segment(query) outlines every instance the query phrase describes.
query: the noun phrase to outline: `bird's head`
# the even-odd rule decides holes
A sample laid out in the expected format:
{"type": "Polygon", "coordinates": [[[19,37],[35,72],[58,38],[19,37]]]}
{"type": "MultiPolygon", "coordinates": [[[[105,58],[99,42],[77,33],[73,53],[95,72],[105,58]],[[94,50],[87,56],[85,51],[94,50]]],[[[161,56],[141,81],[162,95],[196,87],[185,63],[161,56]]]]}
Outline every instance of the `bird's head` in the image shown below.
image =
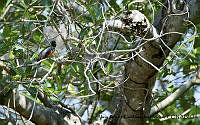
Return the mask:
{"type": "Polygon", "coordinates": [[[52,47],[56,47],[56,40],[55,42],[54,40],[50,42],[52,47]]]}

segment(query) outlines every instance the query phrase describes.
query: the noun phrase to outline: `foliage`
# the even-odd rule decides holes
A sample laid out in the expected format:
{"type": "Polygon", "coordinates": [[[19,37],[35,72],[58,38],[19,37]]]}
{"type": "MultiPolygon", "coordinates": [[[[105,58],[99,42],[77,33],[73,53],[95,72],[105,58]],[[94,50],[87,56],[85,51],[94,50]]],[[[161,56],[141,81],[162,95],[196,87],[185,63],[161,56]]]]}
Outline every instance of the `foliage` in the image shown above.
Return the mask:
{"type": "MultiPolygon", "coordinates": [[[[0,3],[0,15],[6,14],[0,21],[0,56],[8,55],[7,59],[1,59],[6,66],[10,67],[13,71],[7,75],[3,74],[3,68],[0,66],[0,85],[7,84],[6,87],[18,90],[22,90],[24,94],[34,100],[37,96],[37,90],[39,90],[47,95],[56,104],[63,102],[72,101],[69,105],[77,111],[82,105],[83,101],[90,105],[95,101],[97,102],[97,107],[91,119],[97,119],[101,113],[110,108],[106,103],[110,104],[113,95],[113,91],[119,81],[116,76],[123,75],[124,64],[128,58],[129,51],[112,53],[111,51],[117,50],[129,50],[135,42],[135,39],[131,36],[122,33],[125,37],[123,38],[118,33],[105,31],[100,28],[102,22],[113,17],[120,18],[121,14],[128,10],[137,9],[144,13],[150,21],[152,23],[161,5],[159,0],[152,2],[142,2],[131,4],[132,0],[123,0],[120,5],[114,0],[110,0],[108,4],[90,0],[77,0],[88,10],[89,16],[80,15],[74,10],[67,14],[70,17],[65,17],[59,9],[55,7],[56,1],[46,0],[21,0],[15,1],[9,0],[0,3]],[[55,59],[61,57],[62,53],[56,52],[46,60],[42,61],[41,65],[29,65],[36,63],[39,48],[44,48],[50,44],[45,42],[51,40],[45,35],[43,27],[47,26],[58,27],[60,23],[64,23],[67,30],[66,36],[75,36],[82,42],[70,41],[64,40],[67,49],[71,48],[63,59],[72,60],[61,66],[61,71],[58,70],[59,63],[55,59]],[[77,104],[72,103],[78,97],[87,97],[79,99],[77,104]],[[9,12],[5,10],[11,5],[9,12]],[[44,76],[50,71],[47,78],[44,76]],[[92,93],[93,89],[97,94],[92,93]],[[128,40],[128,44],[124,39],[128,40]],[[35,72],[39,70],[37,74],[35,72]]],[[[170,74],[176,78],[181,77],[176,74],[181,73],[185,76],[180,78],[185,81],[194,73],[199,65],[200,55],[200,48],[197,42],[199,35],[195,34],[191,36],[185,41],[177,44],[173,51],[179,51],[175,54],[182,59],[173,61],[174,55],[170,54],[166,60],[167,66],[162,68],[161,72],[157,74],[157,78],[165,83],[166,89],[157,91],[154,104],[159,102],[175,91],[177,87],[173,81],[166,79],[170,74]],[[195,41],[195,46],[191,50],[187,48],[195,41]]],[[[199,107],[195,107],[195,102],[194,93],[196,89],[192,88],[174,103],[162,112],[164,116],[180,114],[186,110],[191,108],[191,114],[195,111],[199,111],[199,107]]],[[[164,123],[174,125],[177,121],[180,124],[197,124],[199,119],[188,119],[183,121],[179,119],[170,119],[163,122],[164,123]]],[[[160,119],[150,119],[149,122],[157,125],[160,119]]],[[[0,120],[0,124],[7,124],[7,120],[0,120]]],[[[63,0],[63,4],[70,1],[63,0]]],[[[190,32],[196,32],[192,28],[190,32]]],[[[37,103],[41,103],[38,99],[37,103]]]]}

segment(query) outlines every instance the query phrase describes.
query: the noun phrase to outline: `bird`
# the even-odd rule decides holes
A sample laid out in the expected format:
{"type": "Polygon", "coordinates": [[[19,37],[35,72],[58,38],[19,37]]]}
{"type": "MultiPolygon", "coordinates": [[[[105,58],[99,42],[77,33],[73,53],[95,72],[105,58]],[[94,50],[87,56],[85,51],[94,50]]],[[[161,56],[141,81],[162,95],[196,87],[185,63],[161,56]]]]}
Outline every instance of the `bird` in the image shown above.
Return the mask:
{"type": "Polygon", "coordinates": [[[52,55],[55,50],[56,46],[56,41],[51,41],[51,43],[50,41],[51,45],[42,50],[39,54],[38,57],[37,61],[39,61],[48,57],[52,55]]]}

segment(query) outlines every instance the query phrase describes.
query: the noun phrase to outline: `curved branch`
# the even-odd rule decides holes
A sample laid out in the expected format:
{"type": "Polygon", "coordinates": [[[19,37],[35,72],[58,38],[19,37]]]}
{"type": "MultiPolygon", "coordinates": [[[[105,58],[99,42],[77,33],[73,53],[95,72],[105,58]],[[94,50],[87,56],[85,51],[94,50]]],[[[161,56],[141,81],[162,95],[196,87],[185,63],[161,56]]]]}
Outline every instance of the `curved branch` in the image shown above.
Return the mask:
{"type": "Polygon", "coordinates": [[[163,110],[170,105],[185,92],[191,87],[194,85],[200,85],[200,80],[199,78],[195,76],[195,77],[192,78],[194,79],[191,79],[188,81],[182,86],[169,96],[161,102],[158,104],[157,104],[151,108],[150,115],[151,116],[152,116],[159,112],[163,110]]]}
{"type": "Polygon", "coordinates": [[[33,107],[34,109],[34,111],[32,116],[31,121],[39,125],[56,125],[60,124],[65,125],[71,125],[76,123],[74,122],[81,124],[79,118],[66,111],[67,112],[63,112],[63,110],[59,110],[58,108],[55,110],[44,106],[40,104],[35,104],[35,108],[34,105],[34,101],[23,95],[19,93],[17,93],[13,96],[11,91],[10,90],[9,94],[6,94],[7,96],[1,93],[0,96],[1,99],[0,102],[1,105],[7,105],[9,101],[8,96],[9,95],[10,95],[10,107],[14,109],[26,118],[30,118],[29,117],[31,113],[33,107]]]}

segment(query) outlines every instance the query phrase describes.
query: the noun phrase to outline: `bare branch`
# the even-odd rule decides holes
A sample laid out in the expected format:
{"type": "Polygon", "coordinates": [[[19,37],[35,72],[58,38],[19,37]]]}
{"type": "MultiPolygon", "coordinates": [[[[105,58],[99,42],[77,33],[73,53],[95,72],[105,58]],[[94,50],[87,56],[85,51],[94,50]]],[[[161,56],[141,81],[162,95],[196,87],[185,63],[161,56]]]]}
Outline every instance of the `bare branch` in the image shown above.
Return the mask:
{"type": "MultiPolygon", "coordinates": [[[[35,103],[35,109],[32,116],[31,121],[39,125],[50,125],[54,124],[70,125],[74,124],[74,122],[81,124],[79,118],[75,116],[68,112],[59,112],[59,110],[57,110],[57,112],[52,109],[43,106],[43,105],[35,103]]],[[[26,118],[29,118],[30,115],[34,104],[34,101],[19,93],[16,93],[15,98],[12,95],[12,98],[10,100],[10,107],[14,109],[18,112],[23,116],[26,118]],[[13,100],[14,98],[14,102],[13,100]],[[14,105],[15,103],[15,107],[14,105]]],[[[0,104],[3,105],[7,105],[8,101],[7,97],[1,94],[0,95],[0,99],[1,97],[0,104]]]]}
{"type": "Polygon", "coordinates": [[[196,85],[200,85],[200,79],[196,76],[194,77],[186,82],[183,86],[182,86],[169,96],[161,102],[160,103],[155,105],[155,106],[151,108],[150,115],[151,116],[152,116],[159,112],[163,110],[168,106],[172,104],[176,99],[183,95],[183,93],[187,91],[191,86],[196,85]]]}
{"type": "Polygon", "coordinates": [[[6,16],[7,12],[8,14],[9,12],[11,9],[12,6],[13,8],[13,4],[9,4],[5,11],[4,12],[0,17],[0,21],[4,19],[3,18],[6,16]]]}

